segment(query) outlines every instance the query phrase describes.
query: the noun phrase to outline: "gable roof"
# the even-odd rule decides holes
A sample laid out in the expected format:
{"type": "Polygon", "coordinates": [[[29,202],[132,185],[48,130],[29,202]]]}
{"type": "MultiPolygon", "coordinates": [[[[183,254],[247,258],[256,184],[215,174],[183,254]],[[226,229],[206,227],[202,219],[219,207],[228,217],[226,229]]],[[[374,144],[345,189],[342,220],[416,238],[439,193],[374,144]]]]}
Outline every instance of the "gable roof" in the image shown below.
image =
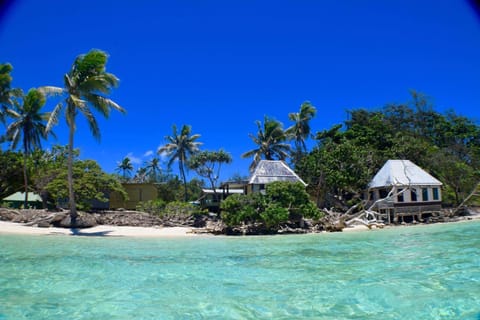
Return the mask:
{"type": "Polygon", "coordinates": [[[282,161],[278,160],[261,160],[258,164],[255,169],[251,175],[249,180],[249,184],[267,184],[275,181],[279,181],[300,182],[305,186],[307,185],[297,174],[282,161]]]}
{"type": "MultiPolygon", "coordinates": [[[[24,201],[25,199],[25,193],[23,192],[17,192],[13,194],[12,194],[7,197],[2,200],[4,201],[24,201]]],[[[28,192],[28,202],[42,201],[41,197],[39,195],[32,192],[28,192]]]]}
{"type": "Polygon", "coordinates": [[[388,160],[369,183],[369,188],[374,188],[397,185],[403,186],[414,185],[434,185],[441,186],[442,183],[414,163],[408,160],[388,160]]]}

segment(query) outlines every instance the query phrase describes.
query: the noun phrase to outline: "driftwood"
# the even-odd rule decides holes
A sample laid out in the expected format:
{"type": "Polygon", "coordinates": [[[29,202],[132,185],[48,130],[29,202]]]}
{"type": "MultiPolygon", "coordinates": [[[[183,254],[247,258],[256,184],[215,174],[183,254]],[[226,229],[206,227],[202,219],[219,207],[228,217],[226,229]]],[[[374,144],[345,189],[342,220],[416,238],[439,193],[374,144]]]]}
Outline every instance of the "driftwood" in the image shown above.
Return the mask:
{"type": "Polygon", "coordinates": [[[480,182],[478,183],[477,183],[471,193],[462,201],[460,205],[455,208],[452,213],[452,215],[456,215],[458,212],[464,208],[466,203],[473,197],[476,196],[480,196],[479,190],[478,190],[480,187],[480,182]]]}

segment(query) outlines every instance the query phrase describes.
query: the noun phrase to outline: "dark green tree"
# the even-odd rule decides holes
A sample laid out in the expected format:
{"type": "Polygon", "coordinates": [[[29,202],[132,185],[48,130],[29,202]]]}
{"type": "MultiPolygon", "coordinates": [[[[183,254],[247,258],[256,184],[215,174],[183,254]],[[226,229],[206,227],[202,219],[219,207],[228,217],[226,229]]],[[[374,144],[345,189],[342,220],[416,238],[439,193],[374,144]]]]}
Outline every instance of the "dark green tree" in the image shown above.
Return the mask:
{"type": "Polygon", "coordinates": [[[217,196],[216,191],[216,185],[218,180],[220,176],[220,172],[222,164],[228,164],[232,162],[232,158],[231,155],[222,149],[218,151],[201,151],[197,153],[190,158],[188,166],[192,169],[195,170],[200,177],[205,178],[210,182],[210,185],[214,192],[215,197],[217,196]]]}
{"type": "Polygon", "coordinates": [[[11,148],[16,149],[21,144],[23,152],[23,165],[24,187],[25,197],[24,204],[24,208],[27,208],[28,202],[28,177],[27,158],[36,148],[41,149],[41,139],[47,139],[46,124],[50,113],[44,113],[40,111],[45,104],[46,100],[44,95],[39,91],[35,89],[30,89],[26,96],[22,96],[21,102],[15,99],[14,109],[10,110],[9,114],[13,119],[12,123],[7,127],[6,136],[7,140],[11,141],[11,148]]]}

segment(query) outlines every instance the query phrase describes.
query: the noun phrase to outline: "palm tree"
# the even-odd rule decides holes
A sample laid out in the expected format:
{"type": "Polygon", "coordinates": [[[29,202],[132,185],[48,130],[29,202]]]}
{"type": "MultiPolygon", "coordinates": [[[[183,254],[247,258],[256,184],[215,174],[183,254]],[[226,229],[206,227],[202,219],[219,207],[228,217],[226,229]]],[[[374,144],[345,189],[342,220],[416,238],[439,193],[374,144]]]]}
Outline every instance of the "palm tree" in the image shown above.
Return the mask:
{"type": "Polygon", "coordinates": [[[125,114],[124,109],[108,97],[112,89],[118,86],[119,79],[113,74],[105,72],[108,57],[106,53],[102,51],[94,49],[85,54],[78,56],[75,60],[70,71],[64,75],[64,88],[52,87],[43,87],[42,90],[48,93],[60,94],[66,97],[64,102],[60,102],[54,109],[47,125],[47,130],[51,129],[53,125],[57,123],[61,110],[65,109],[66,122],[69,128],[68,161],[68,178],[70,215],[73,225],[76,220],[77,214],[76,208],[73,179],[73,155],[74,135],[76,127],[76,116],[80,113],[84,115],[87,120],[93,136],[100,141],[100,132],[98,124],[92,111],[93,108],[107,119],[112,108],[125,114]]]}
{"type": "Polygon", "coordinates": [[[25,193],[24,208],[27,208],[28,200],[28,186],[27,163],[27,158],[34,150],[41,147],[41,139],[47,139],[46,124],[49,117],[49,113],[42,113],[41,109],[45,104],[46,100],[44,95],[39,91],[35,89],[30,89],[26,96],[23,97],[23,103],[19,105],[18,101],[14,101],[14,108],[10,110],[8,114],[13,118],[13,122],[7,127],[6,136],[7,140],[11,141],[11,148],[16,149],[21,140],[22,144],[24,160],[23,163],[24,187],[25,193]]]}
{"type": "Polygon", "coordinates": [[[263,128],[261,121],[255,121],[258,129],[257,137],[249,133],[250,137],[257,146],[258,147],[242,154],[242,158],[255,157],[250,167],[251,172],[263,157],[267,160],[273,160],[276,158],[280,160],[284,160],[288,157],[288,153],[291,149],[290,144],[284,143],[286,140],[286,136],[281,123],[273,119],[271,119],[266,116],[264,118],[263,128]]]}
{"type": "Polygon", "coordinates": [[[200,134],[191,134],[191,127],[187,125],[183,125],[180,132],[178,134],[176,125],[172,125],[173,134],[170,136],[166,136],[167,144],[159,148],[157,152],[159,154],[165,153],[169,158],[168,165],[170,168],[174,161],[178,160],[179,166],[179,171],[184,182],[185,200],[186,202],[188,200],[187,191],[187,185],[185,171],[185,167],[189,157],[199,151],[199,146],[203,143],[195,141],[200,138],[200,134]]]}
{"type": "Polygon", "coordinates": [[[308,101],[301,104],[299,113],[290,113],[288,116],[290,120],[294,122],[294,124],[286,130],[287,136],[295,140],[295,147],[298,152],[306,152],[306,147],[305,140],[309,138],[311,134],[311,131],[309,123],[312,118],[316,115],[316,108],[308,101]]]}
{"type": "Polygon", "coordinates": [[[142,183],[146,182],[147,173],[147,169],[144,167],[140,167],[135,174],[134,178],[133,176],[133,181],[137,183],[142,183]]]}
{"type": "Polygon", "coordinates": [[[14,69],[10,64],[6,63],[7,64],[0,64],[0,122],[5,123],[6,116],[8,116],[10,111],[14,104],[13,98],[17,97],[21,97],[22,93],[20,89],[12,89],[11,86],[12,76],[11,78],[10,72],[14,69]]]}
{"type": "Polygon", "coordinates": [[[124,181],[127,181],[127,176],[130,176],[134,168],[129,157],[126,157],[122,159],[122,160],[118,165],[116,169],[117,172],[122,172],[122,176],[124,181]]]}
{"type": "Polygon", "coordinates": [[[145,164],[145,174],[149,176],[150,177],[150,181],[157,181],[158,177],[158,173],[161,171],[160,162],[159,158],[155,157],[145,164]]]}

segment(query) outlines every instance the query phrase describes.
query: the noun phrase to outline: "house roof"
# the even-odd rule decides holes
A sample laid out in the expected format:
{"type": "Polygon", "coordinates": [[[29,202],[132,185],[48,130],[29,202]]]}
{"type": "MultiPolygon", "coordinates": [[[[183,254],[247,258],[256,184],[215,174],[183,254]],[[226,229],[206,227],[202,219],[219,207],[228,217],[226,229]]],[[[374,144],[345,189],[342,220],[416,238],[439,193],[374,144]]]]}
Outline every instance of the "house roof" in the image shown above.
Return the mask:
{"type": "MultiPolygon", "coordinates": [[[[25,199],[25,193],[23,192],[17,192],[3,199],[3,201],[24,201],[25,199]]],[[[42,201],[41,197],[39,195],[32,192],[28,192],[28,202],[42,201]]]]}
{"type": "Polygon", "coordinates": [[[301,182],[305,186],[307,185],[297,174],[282,161],[276,160],[261,160],[253,172],[249,180],[249,184],[266,184],[277,181],[301,182]]]}
{"type": "Polygon", "coordinates": [[[418,166],[409,160],[388,160],[369,183],[369,188],[374,188],[397,185],[403,186],[414,185],[435,185],[440,186],[442,183],[418,166]]]}

